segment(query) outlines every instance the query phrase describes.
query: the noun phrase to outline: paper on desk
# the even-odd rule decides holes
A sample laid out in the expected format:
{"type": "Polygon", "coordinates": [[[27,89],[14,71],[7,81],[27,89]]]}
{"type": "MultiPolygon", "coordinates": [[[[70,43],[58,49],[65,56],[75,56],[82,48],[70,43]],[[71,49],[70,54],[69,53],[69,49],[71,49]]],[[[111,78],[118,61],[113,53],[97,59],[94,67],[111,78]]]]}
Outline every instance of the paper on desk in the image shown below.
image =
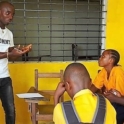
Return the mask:
{"type": "Polygon", "coordinates": [[[22,93],[20,94],[15,94],[20,98],[32,98],[45,97],[41,95],[42,94],[36,93],[22,93]]]}

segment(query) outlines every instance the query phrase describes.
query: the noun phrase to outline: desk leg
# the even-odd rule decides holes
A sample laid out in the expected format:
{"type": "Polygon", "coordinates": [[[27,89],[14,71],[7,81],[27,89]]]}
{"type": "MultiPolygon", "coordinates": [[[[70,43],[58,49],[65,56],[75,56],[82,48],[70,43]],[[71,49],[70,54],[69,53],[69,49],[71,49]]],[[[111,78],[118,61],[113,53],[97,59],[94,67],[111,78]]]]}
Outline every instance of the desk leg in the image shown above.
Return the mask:
{"type": "Polygon", "coordinates": [[[32,121],[32,124],[38,124],[38,121],[36,119],[36,103],[31,103],[31,115],[32,119],[31,117],[32,121]]]}

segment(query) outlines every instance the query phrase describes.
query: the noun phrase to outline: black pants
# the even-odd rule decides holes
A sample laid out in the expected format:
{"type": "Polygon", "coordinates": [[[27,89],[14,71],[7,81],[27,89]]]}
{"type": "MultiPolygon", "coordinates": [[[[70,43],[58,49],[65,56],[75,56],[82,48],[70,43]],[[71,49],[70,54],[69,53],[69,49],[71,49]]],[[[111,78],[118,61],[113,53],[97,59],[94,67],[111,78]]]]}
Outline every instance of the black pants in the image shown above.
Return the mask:
{"type": "Polygon", "coordinates": [[[117,115],[116,119],[117,117],[117,124],[123,124],[124,120],[124,106],[116,103],[112,103],[112,104],[114,107],[116,111],[117,115]]]}
{"type": "Polygon", "coordinates": [[[3,107],[5,112],[6,124],[15,124],[15,111],[14,100],[13,91],[12,82],[10,77],[6,77],[8,78],[0,78],[0,97],[2,104],[3,107]]]}

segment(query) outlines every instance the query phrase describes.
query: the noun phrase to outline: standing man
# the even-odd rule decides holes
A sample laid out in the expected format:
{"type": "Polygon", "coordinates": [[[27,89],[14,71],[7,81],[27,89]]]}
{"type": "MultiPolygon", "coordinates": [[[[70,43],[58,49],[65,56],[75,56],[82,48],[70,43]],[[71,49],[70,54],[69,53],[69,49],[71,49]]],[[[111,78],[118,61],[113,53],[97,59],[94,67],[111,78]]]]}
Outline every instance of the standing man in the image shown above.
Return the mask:
{"type": "Polygon", "coordinates": [[[3,106],[5,112],[6,124],[15,124],[15,110],[14,101],[13,90],[12,83],[9,72],[8,67],[8,58],[16,58],[20,56],[21,56],[27,52],[30,51],[30,48],[22,49],[24,50],[19,50],[15,48],[14,47],[13,39],[13,35],[11,31],[7,28],[6,27],[12,20],[15,13],[15,11],[14,6],[10,3],[6,1],[2,1],[1,3],[0,1],[0,98],[2,102],[2,106],[3,106]]]}

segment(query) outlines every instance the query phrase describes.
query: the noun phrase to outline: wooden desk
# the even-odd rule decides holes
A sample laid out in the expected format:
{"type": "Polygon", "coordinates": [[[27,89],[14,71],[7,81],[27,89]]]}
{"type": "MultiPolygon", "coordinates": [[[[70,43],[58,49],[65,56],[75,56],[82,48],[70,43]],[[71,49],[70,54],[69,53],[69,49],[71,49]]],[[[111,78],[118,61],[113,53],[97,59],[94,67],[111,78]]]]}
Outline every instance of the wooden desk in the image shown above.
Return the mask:
{"type": "MultiPolygon", "coordinates": [[[[43,96],[45,97],[37,98],[26,98],[25,101],[26,102],[28,103],[28,110],[31,114],[31,116],[32,124],[37,124],[36,120],[37,121],[42,120],[44,120],[44,119],[46,115],[45,116],[46,113],[44,112],[42,113],[38,110],[40,110],[39,107],[38,102],[41,101],[50,101],[50,96],[52,96],[46,93],[41,91],[37,91],[34,87],[31,87],[28,92],[29,93],[38,93],[42,95],[43,96]]],[[[47,114],[48,118],[48,120],[52,120],[53,116],[52,117],[52,113],[48,114],[47,114]]],[[[51,111],[53,112],[54,106],[55,105],[51,105],[49,106],[51,111]]],[[[43,104],[42,108],[46,107],[44,105],[43,104]]]]}
{"type": "Polygon", "coordinates": [[[45,93],[46,92],[38,91],[33,87],[31,87],[28,91],[28,93],[38,93],[42,95],[43,96],[45,97],[35,98],[37,97],[33,98],[26,98],[25,101],[27,102],[34,103],[38,103],[40,101],[49,101],[50,99],[50,95],[45,93]]]}

